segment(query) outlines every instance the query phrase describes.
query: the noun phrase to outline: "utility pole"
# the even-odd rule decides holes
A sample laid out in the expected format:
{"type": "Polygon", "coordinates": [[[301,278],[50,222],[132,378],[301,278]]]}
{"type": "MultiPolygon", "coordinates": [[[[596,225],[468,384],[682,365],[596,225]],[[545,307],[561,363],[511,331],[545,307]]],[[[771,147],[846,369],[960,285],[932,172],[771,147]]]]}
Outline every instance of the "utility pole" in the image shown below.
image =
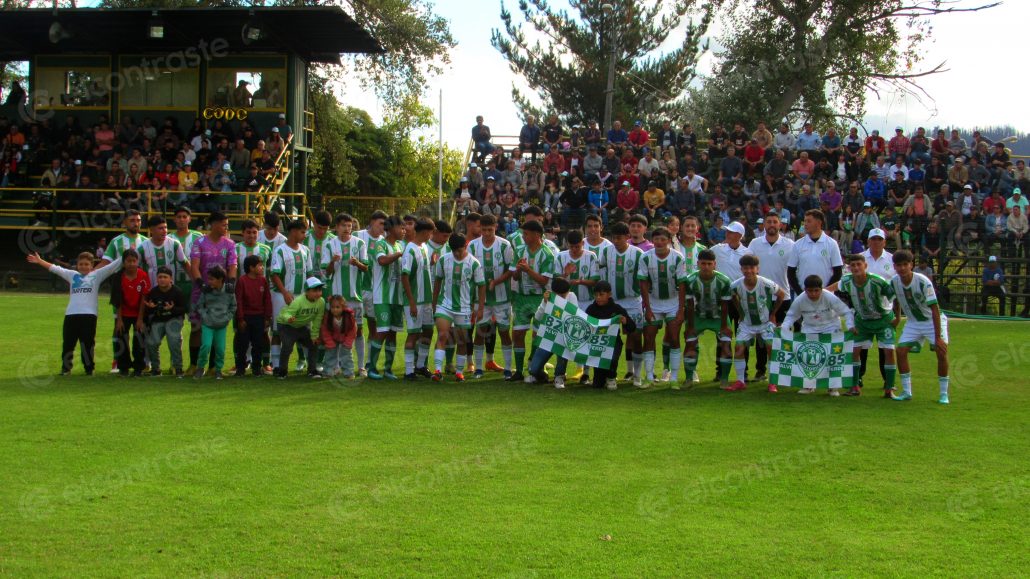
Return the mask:
{"type": "Polygon", "coordinates": [[[605,106],[603,131],[609,130],[612,125],[612,115],[615,77],[616,55],[617,51],[615,33],[616,29],[615,24],[615,9],[613,5],[609,3],[605,3],[602,8],[606,20],[609,36],[608,43],[611,51],[608,71],[607,86],[605,97],[605,106]]]}

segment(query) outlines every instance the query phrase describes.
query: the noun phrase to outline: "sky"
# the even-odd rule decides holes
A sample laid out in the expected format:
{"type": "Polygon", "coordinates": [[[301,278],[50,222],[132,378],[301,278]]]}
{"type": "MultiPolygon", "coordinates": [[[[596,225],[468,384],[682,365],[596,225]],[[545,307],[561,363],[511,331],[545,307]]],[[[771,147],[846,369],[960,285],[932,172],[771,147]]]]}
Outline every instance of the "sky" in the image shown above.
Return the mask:
{"type": "MultiPolygon", "coordinates": [[[[922,85],[936,102],[921,104],[915,99],[896,92],[881,92],[880,96],[870,93],[867,102],[866,128],[884,130],[899,125],[911,130],[918,126],[984,126],[1010,124],[1023,131],[1030,131],[1030,118],[1019,116],[1025,96],[1030,90],[1030,77],[1022,65],[1019,44],[1030,16],[1030,0],[1006,0],[1002,5],[986,11],[941,16],[934,19],[931,40],[923,45],[925,66],[930,67],[944,60],[949,71],[923,79],[922,85]]],[[[443,139],[451,147],[465,151],[476,114],[482,114],[494,135],[517,135],[522,123],[511,98],[512,84],[525,87],[524,81],[511,72],[502,56],[490,43],[491,29],[502,27],[499,2],[495,0],[436,0],[435,12],[450,21],[450,29],[458,44],[452,51],[450,67],[427,83],[424,103],[440,113],[440,90],[443,94],[442,119],[443,139]]],[[[381,118],[382,106],[370,91],[356,87],[342,87],[340,96],[349,105],[365,109],[375,118],[381,118]]],[[[702,59],[700,72],[709,73],[714,60],[710,56],[702,59]]],[[[506,4],[518,19],[517,0],[508,0],[506,4]]],[[[435,140],[439,128],[433,127],[427,134],[435,140]]],[[[709,29],[709,35],[718,35],[720,26],[709,29]]],[[[564,6],[563,0],[553,0],[552,6],[564,6]]],[[[976,5],[975,1],[963,0],[962,5],[976,5]]]]}

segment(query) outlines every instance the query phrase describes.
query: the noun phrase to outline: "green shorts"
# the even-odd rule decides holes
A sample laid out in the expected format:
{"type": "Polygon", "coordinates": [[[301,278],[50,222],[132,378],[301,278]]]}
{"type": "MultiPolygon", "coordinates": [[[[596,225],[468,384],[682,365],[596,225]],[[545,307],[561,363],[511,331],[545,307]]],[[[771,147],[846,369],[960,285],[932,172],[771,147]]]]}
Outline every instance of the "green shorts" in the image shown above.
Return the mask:
{"type": "Polygon", "coordinates": [[[864,320],[856,316],[855,321],[855,331],[854,335],[850,336],[854,341],[856,346],[865,349],[871,348],[874,340],[876,341],[879,348],[893,350],[895,347],[896,331],[892,324],[893,317],[884,318],[877,320],[864,320]]]}
{"type": "Polygon", "coordinates": [[[389,331],[400,332],[404,331],[404,317],[403,306],[395,304],[374,304],[374,311],[377,331],[389,331]]]}
{"type": "Polygon", "coordinates": [[[721,333],[722,327],[721,320],[712,318],[695,318],[694,323],[694,328],[695,334],[687,338],[687,341],[697,341],[701,335],[706,331],[710,331],[716,334],[718,341],[731,341],[731,338],[721,333]]]}
{"type": "Polygon", "coordinates": [[[530,330],[536,312],[542,302],[543,295],[529,295],[515,294],[513,305],[514,317],[513,330],[530,330]]]}

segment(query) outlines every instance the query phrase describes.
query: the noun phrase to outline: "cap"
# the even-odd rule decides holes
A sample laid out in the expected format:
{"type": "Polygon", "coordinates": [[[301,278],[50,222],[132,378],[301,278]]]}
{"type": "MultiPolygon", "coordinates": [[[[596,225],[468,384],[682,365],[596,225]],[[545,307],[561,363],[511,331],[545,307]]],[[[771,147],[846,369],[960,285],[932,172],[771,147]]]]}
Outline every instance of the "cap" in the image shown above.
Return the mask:
{"type": "Polygon", "coordinates": [[[733,221],[727,225],[723,227],[726,231],[733,232],[741,235],[745,235],[745,230],[742,224],[736,221],[733,221]]]}
{"type": "Polygon", "coordinates": [[[488,176],[486,179],[486,181],[496,181],[495,177],[493,176],[488,176]]]}
{"type": "Polygon", "coordinates": [[[991,255],[988,259],[989,262],[996,262],[997,260],[997,256],[991,255]]]}
{"type": "Polygon", "coordinates": [[[273,127],[271,130],[272,133],[278,133],[279,131],[278,127],[273,127]]]}
{"type": "Polygon", "coordinates": [[[642,122],[641,120],[637,120],[636,122],[635,120],[635,126],[642,126],[642,122]]]}
{"type": "Polygon", "coordinates": [[[963,189],[966,190],[973,190],[973,186],[970,184],[966,184],[963,189]]]}
{"type": "Polygon", "coordinates": [[[630,186],[630,182],[628,181],[623,181],[621,185],[624,186],[630,186]]]}
{"type": "Polygon", "coordinates": [[[460,182],[461,183],[468,183],[469,181],[470,180],[466,177],[461,177],[460,182]]]}
{"type": "Polygon", "coordinates": [[[895,129],[895,131],[903,131],[904,129],[902,127],[898,126],[895,129]]]}
{"type": "Polygon", "coordinates": [[[946,206],[954,206],[954,202],[950,200],[946,202],[946,206]]]}
{"type": "Polygon", "coordinates": [[[652,187],[657,187],[657,182],[653,180],[650,180],[647,185],[649,188],[652,187]]]}
{"type": "Polygon", "coordinates": [[[863,204],[863,207],[870,207],[872,206],[871,202],[867,201],[866,200],[863,204]]]}
{"type": "Polygon", "coordinates": [[[204,132],[204,133],[206,136],[210,136],[212,135],[212,131],[210,129],[206,129],[204,132]]]}
{"type": "Polygon", "coordinates": [[[1012,195],[1021,195],[1021,189],[1017,187],[1018,188],[1014,188],[1012,192],[1012,195]]]}
{"type": "Polygon", "coordinates": [[[878,136],[879,134],[879,133],[878,129],[874,129],[872,132],[872,134],[878,136]]]}
{"type": "Polygon", "coordinates": [[[74,165],[82,165],[82,160],[78,159],[77,158],[74,162],[74,165]]]}
{"type": "Polygon", "coordinates": [[[565,177],[566,177],[570,174],[566,171],[562,171],[560,175],[560,176],[565,177]]]}
{"type": "Polygon", "coordinates": [[[877,237],[885,240],[885,232],[879,228],[875,228],[871,230],[868,235],[868,238],[872,238],[877,237]]]}
{"type": "Polygon", "coordinates": [[[316,277],[312,276],[307,278],[305,282],[305,289],[315,289],[320,288],[324,286],[324,282],[320,279],[316,277]]]}
{"type": "Polygon", "coordinates": [[[477,164],[473,162],[474,163],[470,163],[469,167],[472,168],[477,168],[478,166],[477,164]]]}
{"type": "Polygon", "coordinates": [[[286,119],[286,115],[283,113],[279,113],[278,118],[281,119],[286,119]]]}
{"type": "Polygon", "coordinates": [[[764,218],[759,218],[756,223],[759,225],[763,224],[764,222],[764,218]]]}
{"type": "Polygon", "coordinates": [[[238,84],[241,85],[248,85],[250,84],[249,81],[244,80],[240,80],[238,84]]]}
{"type": "Polygon", "coordinates": [[[222,169],[225,171],[227,171],[231,170],[231,166],[230,163],[224,163],[222,169]]]}
{"type": "Polygon", "coordinates": [[[189,160],[186,160],[184,163],[185,166],[191,166],[192,164],[193,163],[189,160]]]}

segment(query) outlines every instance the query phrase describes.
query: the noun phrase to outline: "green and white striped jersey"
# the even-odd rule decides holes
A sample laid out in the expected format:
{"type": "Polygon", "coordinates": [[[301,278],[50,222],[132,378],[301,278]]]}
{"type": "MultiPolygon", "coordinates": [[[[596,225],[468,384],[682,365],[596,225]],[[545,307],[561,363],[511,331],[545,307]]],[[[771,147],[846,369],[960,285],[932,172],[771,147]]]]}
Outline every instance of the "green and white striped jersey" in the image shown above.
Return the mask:
{"type": "Polygon", "coordinates": [[[385,256],[404,251],[404,240],[398,240],[391,244],[384,238],[375,241],[369,250],[369,259],[371,263],[371,288],[374,305],[401,305],[400,278],[401,260],[397,260],[385,266],[379,264],[378,257],[385,256]]]}
{"type": "Polygon", "coordinates": [[[441,287],[438,299],[438,305],[454,313],[470,315],[475,301],[478,306],[478,292],[477,288],[485,283],[484,271],[478,260],[469,253],[461,260],[457,260],[453,253],[446,253],[436,262],[434,279],[440,280],[441,287]]]}
{"type": "Polygon", "coordinates": [[[697,263],[697,257],[699,253],[708,248],[704,245],[695,241],[695,243],[692,247],[688,248],[681,246],[681,250],[685,261],[685,269],[688,274],[696,272],[698,268],[697,263]]]}
{"type": "Polygon", "coordinates": [[[597,245],[593,245],[586,239],[584,239],[584,248],[588,251],[592,252],[599,258],[602,252],[605,248],[613,245],[612,242],[602,237],[600,241],[597,245]]]}
{"type": "Polygon", "coordinates": [[[658,256],[655,249],[651,249],[644,254],[641,260],[637,276],[638,280],[647,280],[650,284],[649,296],[651,300],[664,300],[678,299],[679,293],[678,286],[686,280],[687,273],[685,269],[685,261],[682,255],[670,249],[669,253],[664,259],[658,256]]]}
{"type": "Polygon", "coordinates": [[[273,250],[279,246],[286,242],[286,236],[280,232],[276,231],[275,235],[271,238],[268,237],[267,229],[261,229],[258,234],[258,243],[262,243],[269,246],[273,250]]]}
{"type": "MultiPolygon", "coordinates": [[[[302,294],[306,278],[315,272],[310,253],[306,246],[300,244],[295,250],[285,243],[273,250],[270,269],[270,276],[278,275],[285,289],[295,297],[302,294]]],[[[274,293],[280,293],[276,286],[273,282],[270,289],[274,293]]]]}
{"type": "MultiPolygon", "coordinates": [[[[408,275],[411,288],[416,304],[420,305],[432,303],[432,275],[428,248],[413,242],[407,242],[401,260],[401,274],[408,275]]],[[[401,283],[400,291],[401,303],[405,305],[410,305],[401,283]]]]}
{"type": "MultiPolygon", "coordinates": [[[[573,258],[569,250],[558,253],[555,274],[570,281],[577,280],[591,280],[595,281],[600,279],[597,256],[592,252],[584,249],[579,258],[573,258]],[[570,275],[565,272],[570,264],[575,266],[575,270],[570,275]]],[[[585,304],[591,302],[591,294],[590,287],[583,285],[573,285],[574,292],[579,302],[585,304]]]]}
{"type": "MultiPolygon", "coordinates": [[[[384,238],[383,236],[376,238],[371,237],[367,229],[363,229],[354,233],[353,236],[365,242],[366,249],[366,253],[371,253],[374,242],[384,238]]],[[[369,271],[360,273],[360,282],[359,287],[361,291],[371,291],[372,287],[372,263],[368,262],[369,271]]]]}
{"type": "Polygon", "coordinates": [[[513,292],[522,295],[542,295],[555,275],[557,253],[546,244],[542,244],[534,254],[527,245],[523,244],[514,252],[514,260],[509,269],[516,272],[517,287],[513,287],[513,292]],[[516,265],[521,259],[526,259],[530,269],[547,278],[548,282],[542,286],[526,273],[517,271],[516,265]]]}
{"type": "Polygon", "coordinates": [[[325,279],[325,266],[323,266],[323,257],[328,251],[328,244],[337,237],[331,232],[327,232],[324,238],[320,240],[315,238],[314,232],[309,230],[303,243],[309,249],[314,267],[325,279]]]}
{"type": "Polygon", "coordinates": [[[493,289],[489,289],[490,282],[504,275],[515,263],[513,250],[511,244],[503,238],[495,237],[494,241],[490,247],[486,247],[481,237],[471,241],[468,245],[468,252],[479,261],[483,269],[485,282],[488,287],[486,294],[486,305],[492,305],[505,304],[511,301],[510,281],[499,284],[493,289]]]}
{"type": "Polygon", "coordinates": [[[731,280],[723,273],[716,271],[711,279],[705,280],[701,278],[700,272],[689,273],[686,280],[686,297],[694,303],[695,318],[714,319],[721,319],[721,303],[732,299],[731,280]]]}
{"type": "Polygon", "coordinates": [[[269,245],[259,242],[252,247],[247,246],[242,242],[238,242],[235,247],[237,258],[238,271],[240,276],[245,275],[244,266],[244,260],[251,255],[258,255],[262,263],[267,267],[271,258],[272,249],[269,245]]]}
{"type": "Polygon", "coordinates": [[[427,249],[430,256],[431,261],[435,261],[433,258],[435,254],[437,260],[445,254],[449,253],[449,249],[446,244],[439,245],[435,244],[432,240],[426,242],[427,249]]]}
{"type": "Polygon", "coordinates": [[[752,290],[747,288],[743,277],[732,282],[731,287],[738,299],[743,313],[742,321],[752,326],[761,326],[769,322],[771,310],[780,287],[770,279],[758,275],[756,285],[752,290]]]}
{"type": "Polygon", "coordinates": [[[173,273],[173,281],[178,278],[179,272],[188,266],[186,255],[180,243],[168,235],[160,247],[156,247],[152,239],[148,239],[141,243],[137,249],[141,256],[140,265],[150,278],[151,287],[156,286],[157,269],[163,266],[169,267],[173,273]]]}
{"type": "Polygon", "coordinates": [[[860,319],[867,320],[893,319],[893,302],[895,295],[893,286],[890,282],[876,274],[867,273],[867,279],[864,285],[859,286],[850,273],[844,275],[837,286],[840,291],[849,295],[851,299],[852,308],[860,319]]]}
{"type": "MultiPolygon", "coordinates": [[[[169,232],[168,237],[174,238],[181,244],[188,263],[191,259],[193,244],[203,237],[203,233],[193,230],[188,230],[186,234],[181,236],[176,231],[169,232]]],[[[190,283],[190,278],[188,273],[185,268],[178,271],[175,280],[176,284],[190,283]]]]}
{"type": "Polygon", "coordinates": [[[322,256],[322,268],[324,272],[335,255],[340,257],[329,280],[331,296],[341,296],[348,301],[357,301],[361,299],[361,281],[364,274],[358,267],[350,264],[352,256],[362,263],[368,264],[367,246],[363,240],[353,235],[346,241],[336,238],[330,241],[322,256]]]}
{"type": "Polygon", "coordinates": [[[932,321],[932,315],[931,306],[938,303],[933,285],[927,277],[918,273],[913,273],[913,279],[907,287],[901,280],[901,276],[894,277],[891,281],[896,299],[905,315],[909,320],[924,321],[932,321]]]}
{"type": "Polygon", "coordinates": [[[613,244],[604,248],[599,258],[600,278],[606,281],[612,286],[614,300],[640,297],[638,274],[644,251],[630,244],[622,254],[613,244]]]}
{"type": "Polygon", "coordinates": [[[137,249],[143,242],[147,240],[147,237],[139,233],[135,237],[131,237],[124,233],[113,238],[109,243],[104,254],[104,259],[112,261],[122,256],[125,250],[130,249],[137,249]]]}

